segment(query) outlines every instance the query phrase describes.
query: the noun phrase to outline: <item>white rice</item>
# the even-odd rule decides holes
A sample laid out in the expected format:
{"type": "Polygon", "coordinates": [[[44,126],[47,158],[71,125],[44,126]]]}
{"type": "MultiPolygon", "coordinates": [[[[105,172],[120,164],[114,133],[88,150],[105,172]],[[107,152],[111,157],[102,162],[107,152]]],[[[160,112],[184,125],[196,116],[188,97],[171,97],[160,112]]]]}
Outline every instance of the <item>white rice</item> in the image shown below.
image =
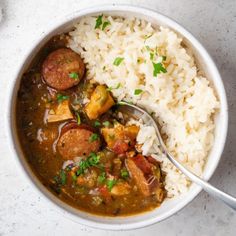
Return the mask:
{"type": "MultiPolygon", "coordinates": [[[[214,116],[220,104],[208,80],[198,73],[198,69],[190,52],[185,49],[181,44],[182,38],[174,32],[167,28],[161,27],[155,28],[148,22],[134,18],[125,18],[107,16],[103,16],[103,21],[107,20],[111,23],[103,30],[94,28],[96,21],[96,17],[87,17],[83,18],[76,24],[75,29],[70,34],[69,47],[80,54],[85,61],[88,72],[88,77],[93,82],[103,84],[114,88],[121,84],[120,88],[112,90],[113,95],[119,100],[131,101],[136,104],[144,108],[155,116],[161,127],[161,131],[166,137],[165,143],[168,149],[177,159],[183,163],[195,173],[200,176],[203,170],[205,161],[214,141],[214,116]],[[162,62],[162,56],[167,56],[166,65],[167,73],[161,73],[154,77],[153,74],[153,65],[150,59],[150,52],[146,46],[154,50],[157,48],[158,55],[155,59],[155,62],[162,62]],[[117,57],[125,58],[119,66],[112,64],[117,57]],[[139,95],[134,94],[135,89],[140,89],[145,91],[139,95]]],[[[175,196],[188,191],[190,182],[165,158],[160,154],[156,156],[162,163],[162,169],[167,173],[166,178],[166,188],[170,197],[175,196]]],[[[143,152],[148,153],[152,152],[155,135],[152,128],[141,124],[141,128],[138,138],[138,142],[143,143],[143,152]]]]}

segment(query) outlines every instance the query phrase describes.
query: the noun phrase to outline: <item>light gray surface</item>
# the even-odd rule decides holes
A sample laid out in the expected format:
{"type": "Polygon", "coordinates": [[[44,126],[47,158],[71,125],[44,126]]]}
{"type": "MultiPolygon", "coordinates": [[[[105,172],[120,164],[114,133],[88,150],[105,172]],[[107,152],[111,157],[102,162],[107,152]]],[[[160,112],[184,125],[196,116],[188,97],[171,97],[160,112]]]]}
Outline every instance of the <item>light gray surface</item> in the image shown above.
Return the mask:
{"type": "MultiPolygon", "coordinates": [[[[35,39],[41,35],[51,21],[61,16],[65,16],[80,8],[96,4],[107,3],[111,1],[77,0],[45,0],[41,1],[35,0],[0,0],[0,6],[4,6],[4,17],[0,25],[0,115],[0,235],[122,235],[202,235],[236,235],[236,214],[231,210],[221,203],[211,198],[207,194],[202,192],[196,199],[176,215],[156,225],[134,231],[120,232],[105,231],[89,228],[72,221],[56,210],[44,199],[40,198],[38,192],[30,187],[29,183],[16,164],[15,158],[9,151],[3,125],[3,117],[6,112],[6,91],[15,75],[17,67],[24,57],[35,39]]],[[[215,60],[223,78],[227,93],[229,108],[229,132],[225,150],[218,168],[210,182],[223,190],[236,195],[236,141],[235,137],[236,131],[236,65],[236,0],[225,1],[185,0],[180,1],[162,0],[157,1],[151,0],[146,1],[124,0],[112,2],[137,4],[154,9],[176,20],[194,34],[203,44],[215,60]]]]}

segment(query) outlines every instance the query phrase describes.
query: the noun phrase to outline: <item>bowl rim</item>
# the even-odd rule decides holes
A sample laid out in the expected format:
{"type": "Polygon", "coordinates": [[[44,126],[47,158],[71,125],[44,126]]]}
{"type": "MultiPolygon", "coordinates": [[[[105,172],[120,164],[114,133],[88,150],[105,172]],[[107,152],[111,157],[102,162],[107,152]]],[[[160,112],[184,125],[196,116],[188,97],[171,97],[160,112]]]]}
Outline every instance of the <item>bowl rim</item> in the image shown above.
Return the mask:
{"type": "Polygon", "coordinates": [[[128,4],[100,4],[78,10],[62,18],[55,20],[46,30],[43,34],[34,41],[24,57],[24,60],[19,65],[13,80],[10,83],[7,99],[7,111],[5,117],[5,125],[8,142],[10,149],[22,171],[25,175],[31,184],[38,192],[42,196],[49,202],[53,203],[52,205],[56,206],[62,213],[66,213],[76,222],[95,228],[109,230],[128,230],[140,228],[148,226],[161,221],[173,215],[192,201],[200,192],[202,188],[192,183],[194,189],[191,194],[189,194],[174,208],[158,217],[154,217],[137,222],[122,224],[106,223],[102,223],[83,218],[66,209],[57,202],[53,201],[37,184],[35,180],[33,180],[28,172],[21,162],[14,139],[14,131],[12,128],[12,124],[15,114],[12,114],[12,99],[14,96],[16,83],[18,79],[18,75],[22,72],[24,65],[34,51],[46,37],[56,31],[61,26],[67,23],[71,23],[80,17],[90,14],[97,14],[103,12],[114,12],[118,11],[122,12],[131,12],[135,14],[141,14],[150,17],[157,18],[171,26],[184,37],[185,37],[196,47],[198,51],[206,60],[219,86],[219,93],[221,93],[221,110],[223,114],[221,123],[223,128],[221,135],[220,144],[218,147],[218,155],[214,163],[211,167],[211,170],[204,175],[204,180],[209,180],[214,173],[220,160],[226,140],[228,125],[228,108],[226,95],[221,76],[214,62],[209,54],[199,41],[186,29],[174,20],[154,10],[141,6],[136,6],[128,4]]]}

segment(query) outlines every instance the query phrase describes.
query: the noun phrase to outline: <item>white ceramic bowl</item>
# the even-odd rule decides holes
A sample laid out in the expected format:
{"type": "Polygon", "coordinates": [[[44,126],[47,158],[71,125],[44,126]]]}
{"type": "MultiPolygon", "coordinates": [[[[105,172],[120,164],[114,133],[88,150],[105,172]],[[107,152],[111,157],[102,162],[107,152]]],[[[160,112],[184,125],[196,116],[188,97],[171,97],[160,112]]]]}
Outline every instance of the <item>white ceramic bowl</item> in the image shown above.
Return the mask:
{"type": "Polygon", "coordinates": [[[36,186],[42,194],[55,203],[53,207],[57,206],[60,211],[66,210],[69,217],[78,222],[86,225],[98,228],[116,230],[124,230],[138,228],[150,225],[165,219],[174,214],[194,199],[201,190],[199,186],[192,184],[189,191],[185,194],[175,199],[164,202],[160,207],[152,211],[137,215],[126,217],[104,217],[92,215],[75,209],[58,199],[41,184],[32,172],[25,159],[21,150],[17,136],[15,132],[15,104],[17,97],[17,92],[22,74],[26,69],[33,58],[46,41],[56,34],[69,31],[74,22],[78,21],[82,17],[86,15],[97,15],[102,13],[111,15],[126,16],[135,16],[139,18],[145,19],[155,25],[161,25],[166,26],[175,31],[184,38],[184,42],[194,53],[197,62],[204,72],[208,79],[212,81],[219,97],[221,105],[220,111],[216,118],[215,143],[209,155],[205,168],[204,175],[204,179],[207,180],[212,176],[217,166],[221,156],[226,138],[228,118],[227,104],[225,92],[221,77],[212,59],[202,45],[195,39],[193,35],[186,30],[176,22],[156,12],[144,8],[126,5],[114,5],[105,5],[81,10],[54,22],[49,28],[50,28],[42,37],[37,40],[23,63],[20,67],[16,77],[12,82],[12,86],[10,89],[10,93],[7,116],[9,140],[10,146],[19,162],[19,166],[23,167],[22,169],[32,181],[32,186],[36,186]]]}

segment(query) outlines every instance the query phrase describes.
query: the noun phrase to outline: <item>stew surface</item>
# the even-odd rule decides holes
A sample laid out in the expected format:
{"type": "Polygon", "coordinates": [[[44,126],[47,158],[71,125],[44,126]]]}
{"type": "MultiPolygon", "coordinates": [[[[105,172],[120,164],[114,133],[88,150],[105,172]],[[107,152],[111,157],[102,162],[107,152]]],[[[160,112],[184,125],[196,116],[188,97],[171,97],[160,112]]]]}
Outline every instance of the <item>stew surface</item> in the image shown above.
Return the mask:
{"type": "Polygon", "coordinates": [[[117,109],[116,101],[112,96],[112,89],[102,85],[90,83],[86,78],[86,71],[85,66],[80,56],[66,47],[66,35],[60,35],[51,39],[36,56],[32,64],[24,74],[22,78],[18,94],[16,110],[17,131],[25,157],[35,174],[50,191],[63,201],[78,209],[96,214],[114,216],[135,214],[150,210],[159,206],[167,195],[163,184],[164,178],[158,162],[151,157],[143,156],[140,152],[140,146],[136,142],[136,137],[139,131],[139,127],[128,123],[128,118],[117,109]]]}

